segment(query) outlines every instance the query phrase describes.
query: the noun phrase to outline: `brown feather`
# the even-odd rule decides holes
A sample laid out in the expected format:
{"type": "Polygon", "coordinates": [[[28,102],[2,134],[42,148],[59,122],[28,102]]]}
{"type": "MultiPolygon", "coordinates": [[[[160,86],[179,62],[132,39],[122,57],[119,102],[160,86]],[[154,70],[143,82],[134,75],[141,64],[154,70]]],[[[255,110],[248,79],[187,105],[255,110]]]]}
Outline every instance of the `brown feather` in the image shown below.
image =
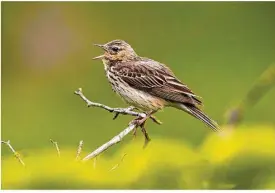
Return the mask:
{"type": "Polygon", "coordinates": [[[116,71],[121,78],[132,87],[149,93],[154,96],[159,97],[171,102],[175,102],[186,103],[194,105],[201,105],[202,103],[190,89],[184,84],[177,79],[170,69],[159,63],[149,59],[139,58],[141,59],[129,62],[120,62],[113,66],[113,70],[116,71]]]}
{"type": "Polygon", "coordinates": [[[158,111],[166,106],[170,106],[178,108],[184,111],[202,121],[215,130],[219,130],[219,126],[202,111],[199,108],[202,103],[188,86],[180,81],[167,66],[156,61],[146,58],[138,56],[129,44],[122,40],[114,40],[103,45],[99,45],[99,47],[103,48],[105,52],[103,56],[96,57],[95,59],[102,59],[107,77],[112,86],[112,89],[128,103],[146,112],[158,111]]]}

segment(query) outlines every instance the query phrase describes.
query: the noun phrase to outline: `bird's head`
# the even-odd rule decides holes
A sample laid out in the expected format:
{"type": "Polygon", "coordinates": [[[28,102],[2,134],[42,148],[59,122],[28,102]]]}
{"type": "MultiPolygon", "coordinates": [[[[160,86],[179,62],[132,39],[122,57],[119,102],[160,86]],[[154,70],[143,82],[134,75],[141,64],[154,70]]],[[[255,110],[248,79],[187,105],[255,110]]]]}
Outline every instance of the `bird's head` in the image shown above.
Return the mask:
{"type": "Polygon", "coordinates": [[[128,61],[137,57],[137,55],[133,49],[129,44],[122,40],[114,40],[105,44],[93,44],[96,46],[100,47],[105,51],[103,55],[98,56],[92,59],[100,59],[110,61],[128,61]]]}

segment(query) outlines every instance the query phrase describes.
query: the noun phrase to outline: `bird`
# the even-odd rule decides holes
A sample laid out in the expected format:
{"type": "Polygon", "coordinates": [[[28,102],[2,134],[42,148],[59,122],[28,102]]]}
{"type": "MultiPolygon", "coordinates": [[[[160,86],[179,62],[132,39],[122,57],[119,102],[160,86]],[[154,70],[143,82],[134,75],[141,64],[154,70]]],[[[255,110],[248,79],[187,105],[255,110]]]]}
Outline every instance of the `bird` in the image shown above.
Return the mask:
{"type": "Polygon", "coordinates": [[[178,79],[169,67],[155,60],[137,55],[134,49],[125,40],[113,40],[104,44],[93,44],[104,50],[104,54],[93,58],[95,60],[100,60],[103,62],[106,76],[114,91],[127,103],[145,113],[147,117],[142,117],[135,120],[137,125],[143,127],[147,119],[155,113],[165,107],[172,107],[179,109],[200,120],[208,126],[214,131],[219,131],[220,129],[219,125],[205,114],[202,109],[203,103],[202,105],[201,97],[197,96],[189,87],[178,79]]]}

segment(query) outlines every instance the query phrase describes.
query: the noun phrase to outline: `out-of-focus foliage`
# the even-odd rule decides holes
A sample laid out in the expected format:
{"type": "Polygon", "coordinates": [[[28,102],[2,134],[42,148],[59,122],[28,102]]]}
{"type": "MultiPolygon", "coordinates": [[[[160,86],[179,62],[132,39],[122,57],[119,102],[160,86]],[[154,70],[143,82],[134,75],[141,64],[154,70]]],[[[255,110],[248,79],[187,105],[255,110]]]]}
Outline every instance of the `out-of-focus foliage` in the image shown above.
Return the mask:
{"type": "Polygon", "coordinates": [[[126,145],[118,145],[120,148],[116,154],[110,157],[103,154],[97,158],[95,168],[93,160],[83,163],[74,161],[75,151],[73,148],[65,149],[61,149],[61,156],[59,159],[55,150],[30,151],[30,155],[22,157],[27,165],[24,169],[13,157],[7,157],[3,160],[2,175],[4,177],[2,183],[2,188],[7,189],[86,189],[90,188],[97,189],[101,188],[106,189],[206,189],[270,189],[274,188],[275,171],[275,128],[268,126],[244,126],[235,131],[227,130],[219,136],[215,133],[209,135],[200,148],[193,148],[182,142],[173,140],[159,139],[154,139],[144,151],[141,140],[134,140],[126,145]],[[109,171],[117,162],[121,164],[115,170],[109,171]],[[121,158],[126,152],[127,154],[123,161],[120,163],[121,158]]]}
{"type": "Polygon", "coordinates": [[[242,100],[236,107],[229,110],[228,111],[227,120],[227,124],[233,126],[240,123],[245,113],[251,111],[252,107],[254,107],[263,97],[263,96],[267,94],[269,90],[273,88],[275,84],[275,64],[272,64],[263,72],[259,78],[254,84],[246,95],[242,100]]]}

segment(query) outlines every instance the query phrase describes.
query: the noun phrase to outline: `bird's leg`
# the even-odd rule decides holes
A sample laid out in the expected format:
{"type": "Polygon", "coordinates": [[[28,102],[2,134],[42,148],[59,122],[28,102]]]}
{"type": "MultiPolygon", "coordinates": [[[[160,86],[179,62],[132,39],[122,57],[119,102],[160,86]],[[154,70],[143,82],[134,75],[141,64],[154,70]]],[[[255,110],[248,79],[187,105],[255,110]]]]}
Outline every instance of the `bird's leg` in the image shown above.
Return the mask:
{"type": "Polygon", "coordinates": [[[137,127],[135,127],[133,131],[133,135],[135,139],[137,132],[137,127]]]}
{"type": "Polygon", "coordinates": [[[137,127],[140,127],[145,137],[145,142],[144,147],[146,147],[146,146],[150,140],[149,136],[145,128],[145,124],[147,119],[150,118],[153,113],[155,113],[155,111],[149,111],[148,114],[147,112],[145,117],[138,117],[132,121],[134,122],[132,123],[136,124],[136,128],[134,130],[133,135],[136,136],[137,127]]]}
{"type": "Polygon", "coordinates": [[[140,125],[145,124],[146,120],[151,117],[152,114],[156,112],[152,110],[148,112],[147,112],[145,117],[137,117],[137,118],[133,120],[133,123],[137,125],[138,126],[142,126],[140,125]]]}
{"type": "Polygon", "coordinates": [[[146,147],[150,141],[152,139],[150,139],[148,134],[144,126],[145,125],[145,121],[141,126],[140,124],[141,130],[143,133],[145,137],[145,140],[143,148],[147,148],[146,147]]]}

